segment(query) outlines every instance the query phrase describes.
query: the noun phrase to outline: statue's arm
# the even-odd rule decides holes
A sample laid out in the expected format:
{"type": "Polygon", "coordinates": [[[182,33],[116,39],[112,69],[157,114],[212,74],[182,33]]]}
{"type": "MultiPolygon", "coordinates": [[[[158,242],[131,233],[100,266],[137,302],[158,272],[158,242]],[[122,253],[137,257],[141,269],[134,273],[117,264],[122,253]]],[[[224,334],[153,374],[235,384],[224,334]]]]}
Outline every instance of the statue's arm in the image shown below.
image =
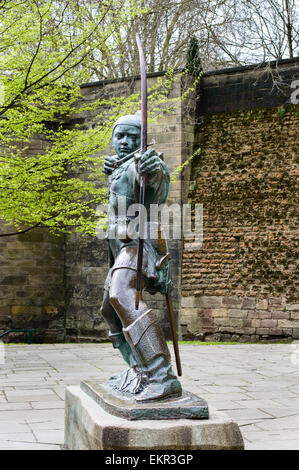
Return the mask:
{"type": "Polygon", "coordinates": [[[164,162],[162,153],[158,153],[151,149],[150,149],[141,156],[137,155],[134,162],[130,167],[130,177],[132,180],[133,186],[139,185],[139,180],[138,163],[140,158],[140,169],[141,173],[145,173],[147,177],[146,182],[146,187],[153,189],[161,184],[164,180],[169,183],[169,173],[167,168],[164,162]]]}

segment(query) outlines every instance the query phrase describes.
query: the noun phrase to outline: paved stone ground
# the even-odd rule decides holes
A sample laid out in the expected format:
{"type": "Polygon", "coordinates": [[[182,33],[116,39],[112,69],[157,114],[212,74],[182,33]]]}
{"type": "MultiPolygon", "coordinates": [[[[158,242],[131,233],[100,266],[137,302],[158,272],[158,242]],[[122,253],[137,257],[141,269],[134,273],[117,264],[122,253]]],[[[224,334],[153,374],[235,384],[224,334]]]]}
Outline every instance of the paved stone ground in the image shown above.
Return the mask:
{"type": "MultiPolygon", "coordinates": [[[[182,384],[184,388],[201,396],[208,401],[209,406],[225,412],[239,424],[245,441],[246,449],[299,449],[299,344],[270,344],[198,345],[187,344],[180,346],[183,368],[182,384]]],[[[9,449],[42,449],[59,450],[63,440],[65,386],[79,384],[81,380],[95,379],[101,382],[114,373],[123,370],[123,364],[118,354],[110,344],[46,344],[42,345],[4,345],[4,363],[0,365],[0,450],[9,449]]]]}

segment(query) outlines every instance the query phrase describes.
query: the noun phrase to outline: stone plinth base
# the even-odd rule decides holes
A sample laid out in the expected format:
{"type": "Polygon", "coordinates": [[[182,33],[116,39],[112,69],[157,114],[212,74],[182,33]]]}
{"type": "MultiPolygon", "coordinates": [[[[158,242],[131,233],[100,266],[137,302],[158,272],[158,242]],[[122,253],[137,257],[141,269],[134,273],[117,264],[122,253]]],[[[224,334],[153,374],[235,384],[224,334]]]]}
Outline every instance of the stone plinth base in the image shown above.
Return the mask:
{"type": "Polygon", "coordinates": [[[126,394],[112,389],[106,385],[94,383],[89,382],[81,382],[80,387],[83,391],[101,406],[101,408],[109,414],[130,420],[153,420],[176,419],[186,418],[191,419],[206,419],[209,417],[208,406],[205,400],[189,392],[183,391],[182,396],[157,402],[138,403],[133,399],[131,394],[126,394]]]}
{"type": "Polygon", "coordinates": [[[227,449],[236,450],[244,449],[244,444],[238,425],[222,413],[210,411],[210,419],[140,420],[130,420],[109,414],[94,400],[89,396],[78,386],[71,386],[66,388],[65,417],[65,448],[72,450],[195,450],[223,450],[227,449]]]}

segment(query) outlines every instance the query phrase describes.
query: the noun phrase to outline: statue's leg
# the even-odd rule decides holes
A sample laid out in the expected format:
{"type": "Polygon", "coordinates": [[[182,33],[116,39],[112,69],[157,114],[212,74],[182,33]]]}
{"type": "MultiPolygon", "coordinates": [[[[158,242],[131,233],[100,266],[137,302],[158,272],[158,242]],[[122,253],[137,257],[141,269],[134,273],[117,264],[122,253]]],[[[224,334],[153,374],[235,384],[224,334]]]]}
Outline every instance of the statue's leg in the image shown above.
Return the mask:
{"type": "Polygon", "coordinates": [[[180,383],[172,371],[170,354],[166,342],[163,331],[151,309],[149,309],[144,301],[140,302],[138,311],[135,307],[136,279],[136,271],[122,267],[114,271],[109,294],[110,298],[110,302],[120,318],[123,325],[123,333],[127,341],[130,345],[139,365],[146,376],[146,382],[143,391],[136,396],[136,400],[140,402],[159,400],[181,395],[182,391],[180,383]]]}
{"type": "Polygon", "coordinates": [[[111,304],[109,300],[109,291],[105,289],[103,299],[102,305],[100,311],[105,320],[109,327],[109,338],[111,341],[114,349],[119,349],[122,356],[125,361],[130,367],[135,366],[136,362],[133,356],[131,348],[127,342],[122,331],[122,324],[117,314],[111,304]]]}
{"type": "Polygon", "coordinates": [[[122,324],[118,316],[110,302],[109,295],[109,291],[105,289],[102,305],[100,312],[109,326],[109,336],[114,348],[119,350],[125,362],[129,365],[129,369],[124,372],[114,375],[109,379],[108,384],[113,388],[124,391],[135,393],[142,388],[143,378],[143,374],[138,365],[131,347],[126,340],[122,330],[122,324]]]}

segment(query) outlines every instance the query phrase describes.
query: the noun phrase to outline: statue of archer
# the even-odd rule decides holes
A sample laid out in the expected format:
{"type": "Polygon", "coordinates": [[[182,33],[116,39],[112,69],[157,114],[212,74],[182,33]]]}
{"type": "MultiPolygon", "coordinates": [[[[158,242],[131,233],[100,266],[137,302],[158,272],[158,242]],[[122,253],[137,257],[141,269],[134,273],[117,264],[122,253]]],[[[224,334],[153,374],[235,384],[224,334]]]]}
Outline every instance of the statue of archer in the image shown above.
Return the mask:
{"type": "Polygon", "coordinates": [[[145,62],[139,38],[137,36],[141,67],[141,84],[142,106],[141,114],[123,116],[115,122],[112,132],[112,145],[116,152],[116,156],[106,157],[103,172],[109,175],[108,181],[110,214],[108,224],[108,235],[110,262],[110,268],[106,282],[101,312],[109,326],[109,336],[115,348],[119,349],[129,368],[126,372],[110,378],[110,385],[119,390],[133,394],[137,402],[160,400],[180,396],[182,392],[181,385],[172,370],[170,355],[162,329],[154,314],[141,297],[143,288],[152,294],[160,292],[165,294],[168,308],[178,370],[178,374],[182,375],[175,332],[171,299],[169,292],[171,283],[168,272],[169,253],[166,241],[159,226],[156,231],[157,237],[151,238],[151,223],[149,217],[151,204],[164,204],[167,198],[170,179],[168,170],[163,160],[163,155],[147,148],[147,94],[145,62]],[[139,202],[140,206],[145,207],[147,215],[146,219],[139,214],[139,238],[130,237],[129,225],[133,218],[119,212],[119,200],[125,201],[126,210],[132,204],[139,202]],[[142,237],[142,227],[147,229],[142,237]]]}
{"type": "MultiPolygon", "coordinates": [[[[158,400],[181,395],[181,385],[172,371],[169,352],[162,329],[151,310],[141,298],[137,310],[135,301],[138,251],[138,239],[129,237],[128,225],[134,217],[123,218],[123,213],[118,217],[119,198],[125,198],[127,208],[138,200],[140,181],[139,164],[141,173],[146,174],[145,207],[149,209],[150,204],[163,204],[166,200],[169,187],[169,173],[161,155],[150,149],[141,155],[129,156],[140,148],[141,132],[141,122],[139,114],[124,116],[117,120],[113,128],[112,143],[117,156],[106,157],[103,171],[108,174],[109,196],[109,206],[113,208],[108,222],[109,226],[107,232],[116,236],[109,240],[110,268],[106,282],[101,312],[109,326],[109,335],[114,347],[119,349],[129,368],[126,372],[110,379],[110,384],[117,389],[135,394],[136,401],[140,402],[154,400],[158,400]]],[[[169,287],[167,242],[158,228],[158,239],[150,239],[151,220],[146,220],[147,236],[143,241],[143,252],[141,288],[153,294],[159,292],[167,294],[169,287]]]]}

